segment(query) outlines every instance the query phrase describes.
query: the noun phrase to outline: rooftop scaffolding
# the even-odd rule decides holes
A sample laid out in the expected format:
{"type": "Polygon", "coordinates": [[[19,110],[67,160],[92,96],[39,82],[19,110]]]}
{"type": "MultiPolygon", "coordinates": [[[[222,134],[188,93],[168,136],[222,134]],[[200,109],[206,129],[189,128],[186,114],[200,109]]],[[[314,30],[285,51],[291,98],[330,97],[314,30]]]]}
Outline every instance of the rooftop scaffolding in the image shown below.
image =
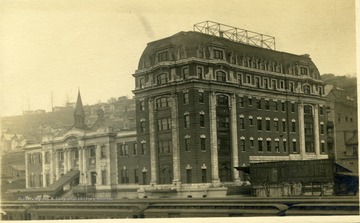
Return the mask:
{"type": "Polygon", "coordinates": [[[226,38],[232,41],[237,42],[273,50],[276,50],[275,43],[275,37],[238,28],[215,22],[211,21],[206,21],[195,24],[193,27],[194,31],[216,36],[226,38]]]}

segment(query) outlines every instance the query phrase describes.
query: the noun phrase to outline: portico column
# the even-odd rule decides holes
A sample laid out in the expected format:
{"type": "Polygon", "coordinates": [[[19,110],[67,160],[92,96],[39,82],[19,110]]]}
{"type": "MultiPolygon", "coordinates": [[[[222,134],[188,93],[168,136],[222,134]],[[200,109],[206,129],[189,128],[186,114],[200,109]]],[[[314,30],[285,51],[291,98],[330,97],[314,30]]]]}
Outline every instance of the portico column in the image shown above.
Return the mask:
{"type": "Polygon", "coordinates": [[[45,164],[45,157],[46,159],[45,155],[45,151],[41,151],[42,157],[42,177],[43,187],[47,187],[46,181],[46,177],[45,164]]]}
{"type": "Polygon", "coordinates": [[[54,181],[54,175],[56,175],[56,172],[54,172],[55,170],[54,166],[55,164],[56,163],[53,149],[52,149],[49,151],[50,155],[50,183],[51,185],[54,181]]]}
{"type": "Polygon", "coordinates": [[[82,150],[83,164],[83,184],[86,185],[88,184],[88,177],[89,179],[87,165],[88,161],[87,154],[87,150],[85,146],[84,146],[82,150]]]}
{"type": "Polygon", "coordinates": [[[303,103],[299,103],[298,109],[299,119],[298,117],[299,123],[299,137],[300,141],[299,143],[300,153],[303,160],[306,154],[305,149],[305,139],[304,122],[304,107],[303,103]]]}
{"type": "Polygon", "coordinates": [[[58,152],[59,151],[55,150],[55,155],[54,153],[55,157],[55,182],[58,178],[59,180],[59,174],[60,176],[59,169],[59,163],[58,156],[58,152]]]}
{"type": "Polygon", "coordinates": [[[173,163],[173,175],[174,175],[173,179],[173,183],[175,184],[179,184],[181,180],[180,178],[181,174],[180,165],[180,152],[178,136],[178,98],[176,94],[172,96],[171,103],[171,117],[172,133],[172,137],[173,163]]]}
{"type": "Polygon", "coordinates": [[[315,153],[318,158],[320,155],[320,145],[319,128],[319,120],[318,105],[314,105],[314,130],[315,136],[314,134],[315,148],[315,153]]]}
{"type": "Polygon", "coordinates": [[[67,154],[68,150],[66,147],[64,150],[64,161],[63,159],[64,167],[64,175],[67,173],[68,169],[68,164],[67,166],[68,162],[67,164],[68,160],[68,152],[67,154]]]}
{"type": "Polygon", "coordinates": [[[101,156],[101,145],[97,145],[96,148],[96,155],[95,153],[96,161],[96,185],[100,185],[102,184],[101,179],[101,167],[102,163],[100,158],[101,156]]]}
{"type": "Polygon", "coordinates": [[[211,139],[210,143],[211,149],[211,154],[212,174],[212,182],[214,186],[219,186],[220,184],[218,165],[218,155],[217,140],[217,136],[216,115],[216,96],[214,92],[212,92],[209,97],[209,106],[210,126],[210,131],[211,139]]]}
{"type": "Polygon", "coordinates": [[[150,148],[150,156],[151,174],[151,178],[150,183],[152,184],[156,184],[157,182],[157,155],[156,153],[157,151],[155,147],[155,136],[154,117],[154,103],[153,99],[150,99],[149,102],[149,132],[150,140],[149,144],[150,148]]]}
{"type": "Polygon", "coordinates": [[[237,115],[236,109],[237,111],[236,100],[236,95],[232,95],[231,98],[231,108],[230,106],[231,112],[231,118],[230,122],[231,128],[231,133],[232,143],[231,147],[232,151],[232,167],[234,179],[234,182],[240,182],[239,173],[239,171],[233,167],[238,167],[239,165],[239,159],[238,146],[237,120],[236,113],[237,115]]]}
{"type": "Polygon", "coordinates": [[[73,150],[69,149],[68,148],[67,155],[67,159],[68,157],[67,162],[67,169],[68,167],[67,172],[71,170],[72,168],[72,156],[71,151],[73,150]]]}
{"type": "Polygon", "coordinates": [[[79,164],[78,164],[80,175],[80,179],[79,181],[80,185],[83,184],[83,178],[84,180],[83,171],[83,154],[82,156],[83,147],[79,146],[78,149],[79,164]]]}

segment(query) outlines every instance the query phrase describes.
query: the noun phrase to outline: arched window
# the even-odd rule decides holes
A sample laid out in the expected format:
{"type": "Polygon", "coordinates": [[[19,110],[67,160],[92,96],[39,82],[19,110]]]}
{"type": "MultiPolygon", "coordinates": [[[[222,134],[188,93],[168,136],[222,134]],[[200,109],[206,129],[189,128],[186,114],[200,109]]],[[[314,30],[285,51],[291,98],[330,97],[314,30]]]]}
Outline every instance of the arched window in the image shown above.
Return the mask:
{"type": "Polygon", "coordinates": [[[167,97],[161,97],[163,98],[159,98],[156,100],[156,104],[157,108],[164,108],[169,107],[170,103],[169,102],[169,98],[167,97]]]}
{"type": "Polygon", "coordinates": [[[303,92],[306,94],[311,94],[311,90],[309,85],[304,85],[303,88],[303,92]]]}
{"type": "Polygon", "coordinates": [[[220,106],[227,106],[229,105],[228,100],[228,96],[224,95],[217,95],[217,105],[220,106]]]}
{"type": "Polygon", "coordinates": [[[227,76],[225,72],[221,71],[217,71],[216,74],[216,79],[217,81],[226,82],[227,78],[226,76],[227,76]]]}
{"type": "Polygon", "coordinates": [[[166,84],[168,81],[167,76],[168,75],[164,73],[162,74],[157,75],[157,84],[159,85],[166,84]]]}

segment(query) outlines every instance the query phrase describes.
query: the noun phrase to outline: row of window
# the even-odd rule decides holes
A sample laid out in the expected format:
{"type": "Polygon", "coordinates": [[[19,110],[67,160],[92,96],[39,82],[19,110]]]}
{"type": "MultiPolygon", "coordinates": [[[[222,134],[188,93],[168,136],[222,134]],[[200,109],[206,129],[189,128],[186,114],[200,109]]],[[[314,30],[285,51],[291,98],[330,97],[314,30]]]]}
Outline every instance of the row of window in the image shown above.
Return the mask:
{"type": "MultiPolygon", "coordinates": [[[[253,86],[257,88],[261,88],[269,90],[288,90],[291,92],[295,92],[295,83],[290,81],[286,84],[285,80],[271,79],[267,77],[262,78],[258,76],[247,75],[243,77],[243,74],[239,73],[237,75],[238,82],[240,85],[244,84],[253,86]]],[[[223,71],[215,71],[215,79],[219,82],[226,82],[230,81],[229,75],[223,71]]],[[[156,85],[162,85],[167,84],[169,81],[167,73],[161,73],[156,76],[156,85]]],[[[312,87],[308,84],[304,84],[302,87],[302,92],[306,94],[312,94],[312,87]]],[[[183,79],[187,79],[189,76],[189,68],[182,68],[183,79]]],[[[324,95],[324,90],[323,86],[318,85],[317,88],[319,95],[324,95]]],[[[203,68],[198,66],[198,76],[203,80],[203,68]]],[[[139,81],[141,90],[145,86],[145,79],[140,77],[139,81]]]]}
{"type": "Polygon", "coordinates": [[[130,154],[129,149],[129,145],[126,143],[117,143],[117,147],[118,155],[121,156],[128,156],[132,153],[132,155],[136,156],[140,154],[138,153],[140,152],[141,155],[145,155],[146,153],[146,143],[141,143],[140,151],[139,152],[138,149],[137,143],[133,143],[132,150],[132,151],[130,154]]]}

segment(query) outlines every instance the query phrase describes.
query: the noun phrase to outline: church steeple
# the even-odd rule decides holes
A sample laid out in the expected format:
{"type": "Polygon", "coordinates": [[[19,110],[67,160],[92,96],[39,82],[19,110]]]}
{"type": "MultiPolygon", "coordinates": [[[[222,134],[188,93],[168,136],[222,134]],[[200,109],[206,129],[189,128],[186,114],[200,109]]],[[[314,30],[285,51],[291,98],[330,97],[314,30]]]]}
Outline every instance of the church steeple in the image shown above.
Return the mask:
{"type": "Polygon", "coordinates": [[[78,95],[76,104],[74,112],[74,126],[77,128],[83,128],[85,125],[85,114],[83,106],[81,97],[80,90],[78,90],[78,95]]]}

